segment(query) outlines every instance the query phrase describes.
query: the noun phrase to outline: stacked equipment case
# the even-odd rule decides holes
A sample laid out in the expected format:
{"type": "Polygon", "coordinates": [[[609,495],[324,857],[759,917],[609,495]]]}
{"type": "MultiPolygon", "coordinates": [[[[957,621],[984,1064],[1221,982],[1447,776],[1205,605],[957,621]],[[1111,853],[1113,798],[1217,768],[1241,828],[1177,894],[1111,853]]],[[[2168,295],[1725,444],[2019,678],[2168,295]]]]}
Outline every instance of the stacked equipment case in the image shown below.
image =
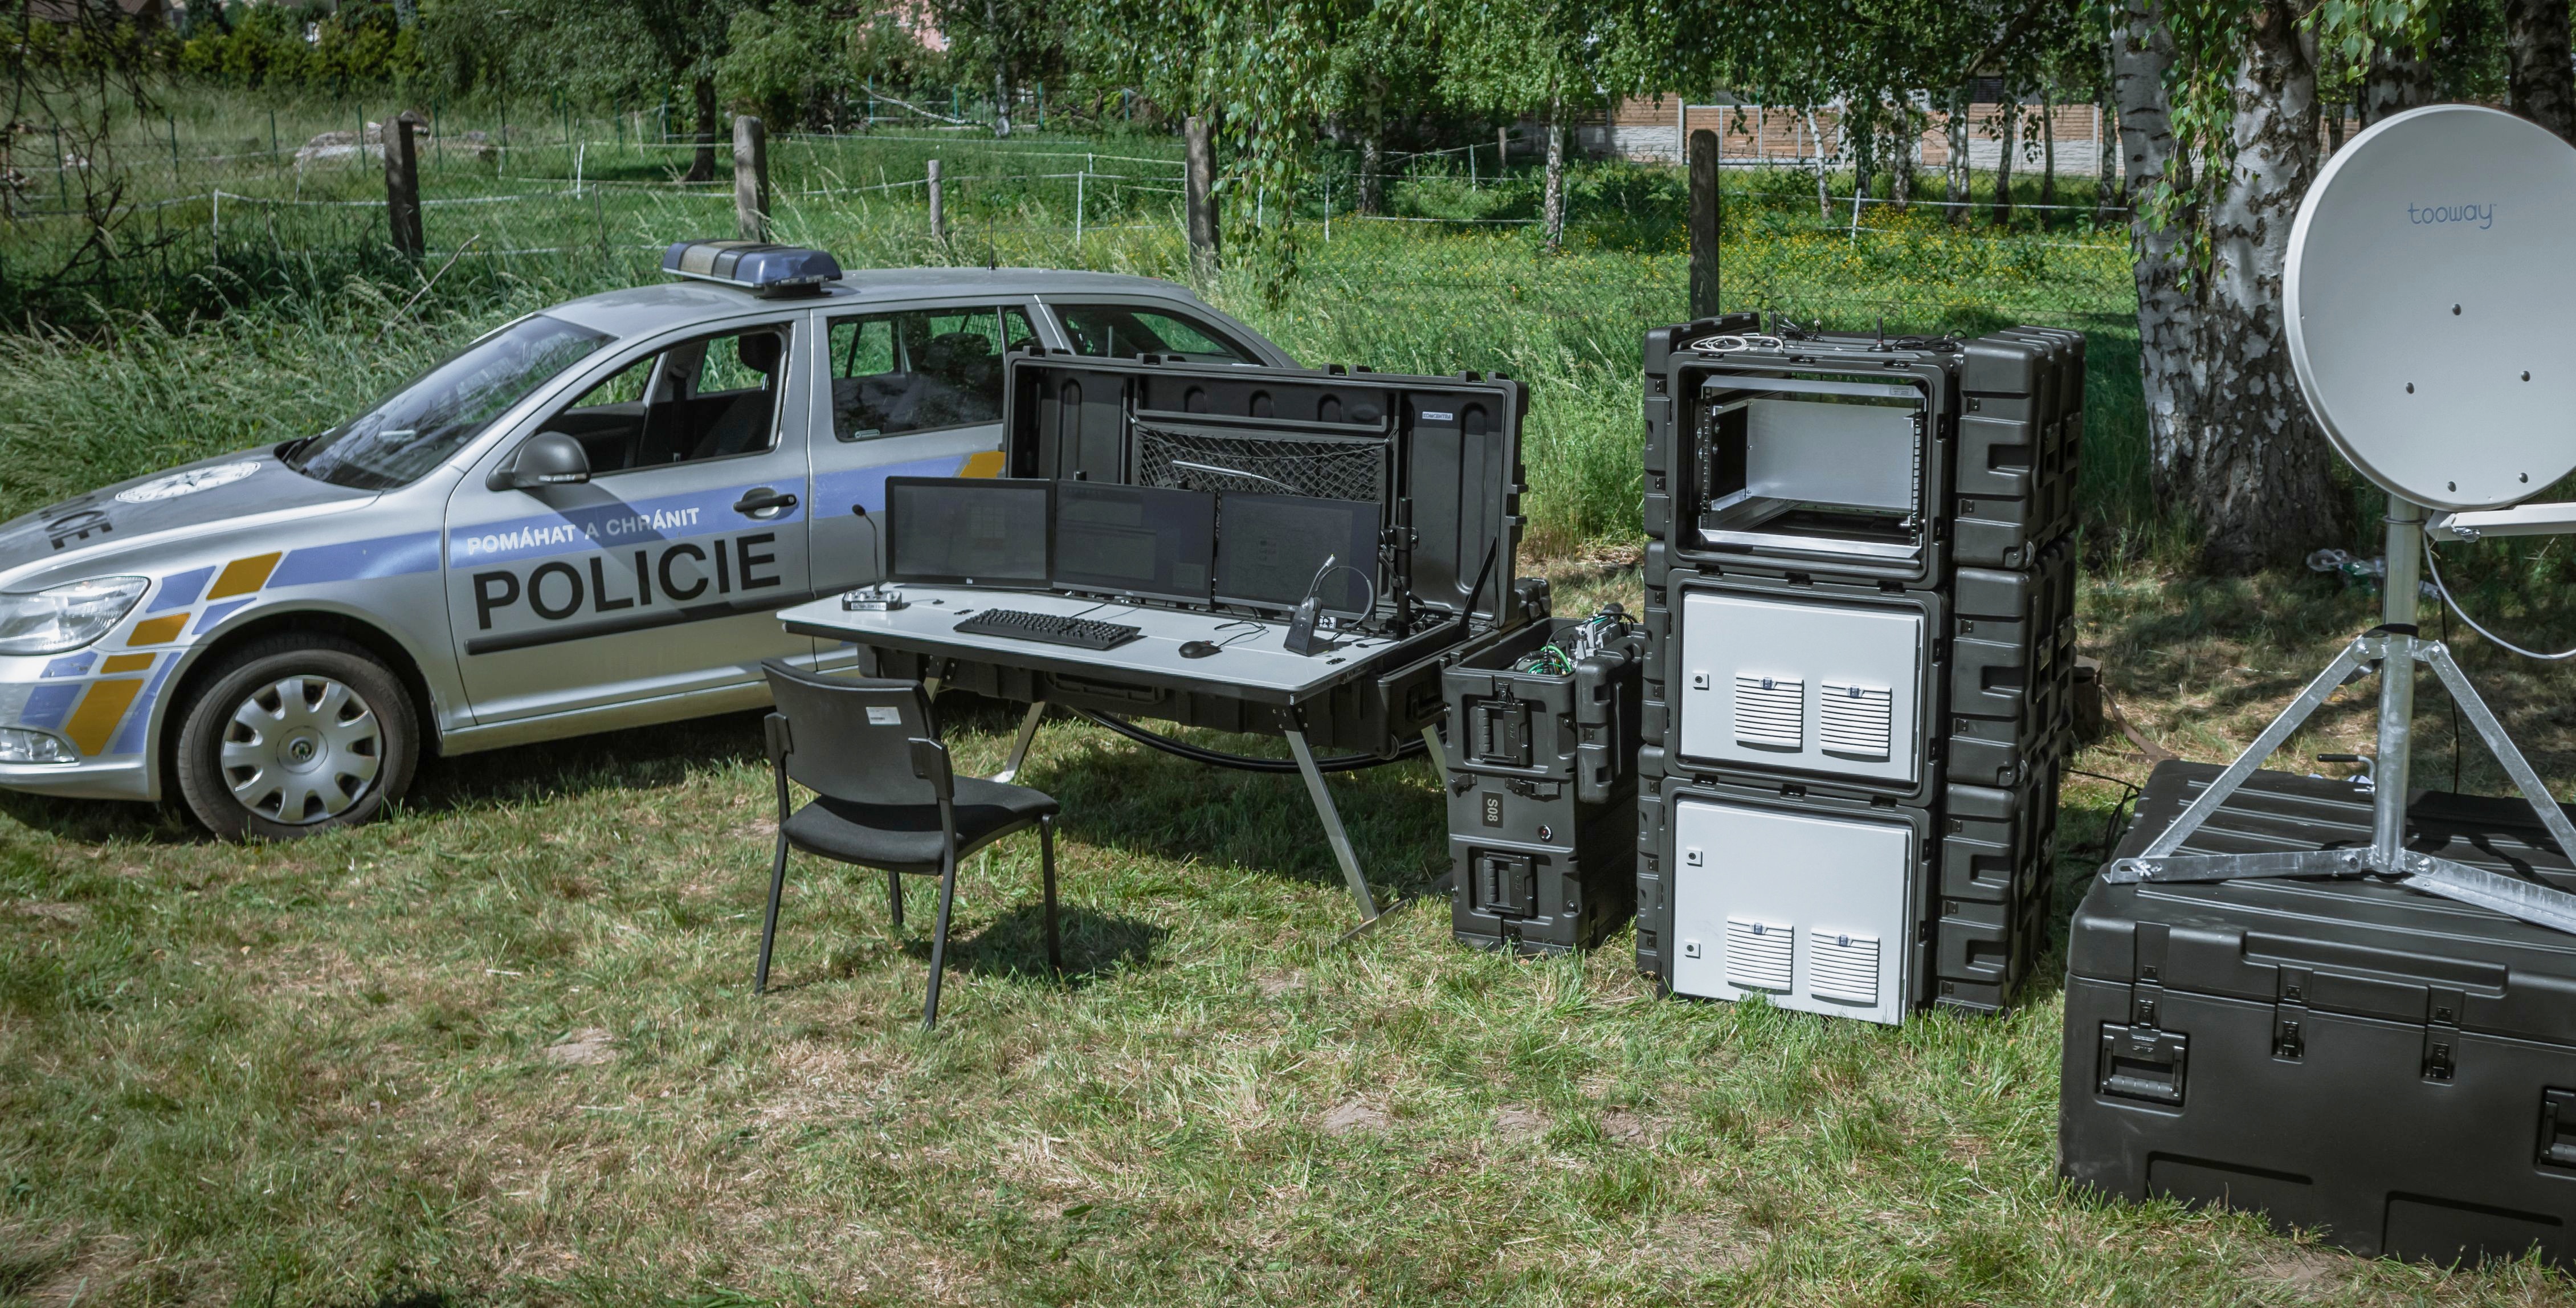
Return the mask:
{"type": "Polygon", "coordinates": [[[1754,333],[1755,318],[1740,315],[1649,332],[1645,345],[1645,654],[1640,732],[1637,898],[1639,968],[1676,994],[1729,1000],[1760,992],[1780,1007],[1894,1023],[1925,1002],[1986,1013],[2004,1009],[2044,948],[2057,781],[2070,717],[2074,570],[2070,537],[2082,402],[2083,338],[2071,332],[2023,327],[1971,340],[1754,333]]]}
{"type": "Polygon", "coordinates": [[[1637,816],[1637,756],[1644,635],[1614,605],[1587,619],[1552,619],[1534,624],[1460,660],[1442,675],[1448,722],[1448,801],[1454,934],[1461,943],[1533,954],[1592,948],[1630,919],[1634,905],[1637,816]]]}

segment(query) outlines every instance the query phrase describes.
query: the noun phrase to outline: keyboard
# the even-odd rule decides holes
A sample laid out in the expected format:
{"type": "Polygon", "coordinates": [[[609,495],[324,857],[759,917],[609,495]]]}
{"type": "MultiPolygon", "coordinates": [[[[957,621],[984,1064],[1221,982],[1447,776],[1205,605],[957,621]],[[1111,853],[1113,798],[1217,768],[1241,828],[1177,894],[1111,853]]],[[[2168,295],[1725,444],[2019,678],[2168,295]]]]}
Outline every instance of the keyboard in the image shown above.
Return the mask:
{"type": "Polygon", "coordinates": [[[1002,609],[987,609],[959,621],[952,630],[962,634],[993,635],[1056,644],[1091,650],[1110,650],[1142,636],[1137,626],[1047,614],[1002,609]]]}

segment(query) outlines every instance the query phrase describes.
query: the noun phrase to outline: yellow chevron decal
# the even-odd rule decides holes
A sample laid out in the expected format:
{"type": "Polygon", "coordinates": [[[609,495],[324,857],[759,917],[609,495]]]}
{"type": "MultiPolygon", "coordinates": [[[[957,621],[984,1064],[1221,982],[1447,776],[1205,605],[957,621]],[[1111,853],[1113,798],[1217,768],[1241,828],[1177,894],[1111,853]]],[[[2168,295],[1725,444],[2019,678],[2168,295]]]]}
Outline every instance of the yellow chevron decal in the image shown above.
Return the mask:
{"type": "Polygon", "coordinates": [[[281,558],[281,552],[270,553],[238,559],[227,564],[207,593],[206,598],[210,600],[255,592],[266,582],[281,558]]]}
{"type": "Polygon", "coordinates": [[[98,670],[103,674],[112,674],[145,670],[153,664],[156,656],[150,653],[136,654],[122,654],[109,656],[102,662],[98,670]]]}
{"type": "Polygon", "coordinates": [[[128,646],[142,646],[166,643],[177,638],[188,620],[188,614],[184,612],[138,622],[129,634],[128,646]]]}
{"type": "Polygon", "coordinates": [[[145,684],[141,679],[94,682],[65,725],[66,733],[84,756],[96,756],[104,750],[120,720],[145,684]]]}

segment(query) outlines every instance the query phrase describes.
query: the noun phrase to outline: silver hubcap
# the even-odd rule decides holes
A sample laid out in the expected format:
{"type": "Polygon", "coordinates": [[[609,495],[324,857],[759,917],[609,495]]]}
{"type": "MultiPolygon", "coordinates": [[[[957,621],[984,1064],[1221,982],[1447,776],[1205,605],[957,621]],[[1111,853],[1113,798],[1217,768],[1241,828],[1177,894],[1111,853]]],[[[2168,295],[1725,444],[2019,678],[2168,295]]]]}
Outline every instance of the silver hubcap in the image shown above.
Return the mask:
{"type": "Polygon", "coordinates": [[[366,701],[346,685],[323,675],[289,677],[253,692],[235,707],[223,735],[219,761],[227,784],[244,807],[272,821],[294,826],[321,822],[342,813],[367,793],[382,766],[382,743],[378,721],[366,701]]]}

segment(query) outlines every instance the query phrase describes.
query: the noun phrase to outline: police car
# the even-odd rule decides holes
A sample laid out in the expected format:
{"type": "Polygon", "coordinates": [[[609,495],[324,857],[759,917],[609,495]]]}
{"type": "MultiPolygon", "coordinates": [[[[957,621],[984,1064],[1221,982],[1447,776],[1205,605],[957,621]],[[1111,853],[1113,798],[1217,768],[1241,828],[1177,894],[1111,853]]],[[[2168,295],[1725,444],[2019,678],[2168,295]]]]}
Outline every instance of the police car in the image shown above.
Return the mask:
{"type": "Polygon", "coordinates": [[[878,537],[859,508],[879,509],[889,475],[998,475],[1004,352],[1032,342],[1050,350],[1293,366],[1285,352],[1176,285],[1143,278],[1063,271],[952,269],[843,271],[823,252],[733,241],[673,245],[663,262],[674,281],[579,299],[503,325],[331,431],[98,490],[0,526],[0,787],[52,795],[153,800],[173,792],[217,835],[282,838],[366,820],[407,787],[423,749],[446,755],[764,705],[760,662],[774,656],[817,668],[850,662],[854,651],[785,634],[772,611],[876,578],[878,537]]]}

